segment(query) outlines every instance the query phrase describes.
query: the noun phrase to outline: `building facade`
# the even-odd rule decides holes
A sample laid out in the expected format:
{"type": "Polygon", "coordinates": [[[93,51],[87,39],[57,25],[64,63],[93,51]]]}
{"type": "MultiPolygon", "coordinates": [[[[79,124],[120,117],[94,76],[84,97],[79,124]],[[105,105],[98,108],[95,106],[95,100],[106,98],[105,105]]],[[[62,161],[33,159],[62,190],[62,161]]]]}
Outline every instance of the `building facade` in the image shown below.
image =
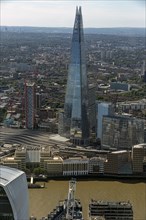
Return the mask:
{"type": "Polygon", "coordinates": [[[13,168],[2,166],[0,166],[0,219],[3,220],[29,220],[29,206],[28,193],[28,189],[26,177],[25,173],[19,170],[13,168]]]}
{"type": "Polygon", "coordinates": [[[131,156],[129,151],[124,150],[122,151],[116,151],[112,152],[107,155],[107,159],[104,164],[104,173],[111,174],[132,174],[131,162],[131,158],[130,158],[131,156]]]}
{"type": "Polygon", "coordinates": [[[77,158],[70,158],[63,161],[63,175],[66,176],[70,176],[87,175],[88,173],[88,167],[89,159],[79,158],[75,157],[77,158]]]}
{"type": "Polygon", "coordinates": [[[139,144],[144,142],[144,122],[143,120],[125,116],[103,116],[103,129],[104,131],[102,135],[102,147],[105,148],[112,148],[117,150],[122,149],[129,150],[127,149],[132,149],[132,146],[136,144],[139,144]]]}
{"type": "Polygon", "coordinates": [[[135,145],[132,147],[132,161],[133,173],[141,174],[142,173],[145,171],[144,166],[145,168],[146,156],[146,143],[143,144],[135,145]]]}
{"type": "Polygon", "coordinates": [[[89,159],[89,163],[88,168],[89,166],[89,172],[88,170],[89,174],[103,174],[104,172],[104,165],[105,159],[100,157],[93,157],[89,159]]]}
{"type": "Polygon", "coordinates": [[[55,157],[47,159],[48,160],[44,160],[44,168],[47,172],[47,175],[50,176],[62,176],[63,174],[63,159],[61,157],[57,156],[55,156],[55,157]]]}
{"type": "Polygon", "coordinates": [[[31,83],[26,83],[25,86],[25,116],[26,124],[26,128],[31,129],[33,129],[35,125],[35,84],[33,83],[29,84],[31,83]]]}
{"type": "Polygon", "coordinates": [[[96,111],[98,112],[97,115],[97,139],[98,137],[101,141],[102,137],[102,124],[103,116],[106,115],[113,115],[114,113],[114,109],[112,104],[110,103],[98,103],[97,106],[98,110],[96,111]]]}
{"type": "Polygon", "coordinates": [[[45,169],[45,161],[50,159],[51,158],[51,154],[50,147],[44,147],[27,145],[27,146],[18,147],[15,152],[14,157],[8,158],[4,158],[1,163],[6,166],[14,167],[19,169],[22,170],[26,170],[26,168],[31,170],[32,169],[39,167],[43,169],[45,169]]]}

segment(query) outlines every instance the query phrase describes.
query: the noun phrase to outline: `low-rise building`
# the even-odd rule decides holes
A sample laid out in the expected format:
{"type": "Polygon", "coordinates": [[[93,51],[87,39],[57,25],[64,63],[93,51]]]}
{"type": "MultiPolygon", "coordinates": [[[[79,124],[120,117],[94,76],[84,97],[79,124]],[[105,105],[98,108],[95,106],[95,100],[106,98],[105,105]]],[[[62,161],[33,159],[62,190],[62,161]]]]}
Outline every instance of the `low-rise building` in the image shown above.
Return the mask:
{"type": "Polygon", "coordinates": [[[88,170],[89,174],[95,174],[104,173],[104,165],[105,159],[100,157],[93,157],[89,159],[89,164],[88,168],[89,166],[89,172],[88,170]]]}
{"type": "Polygon", "coordinates": [[[64,176],[68,176],[73,175],[73,176],[82,175],[87,175],[88,173],[88,167],[89,159],[87,158],[76,157],[74,158],[70,158],[63,161],[63,174],[64,176]]]}
{"type": "Polygon", "coordinates": [[[122,111],[137,110],[142,110],[146,109],[146,99],[141,99],[143,100],[133,101],[129,101],[117,103],[117,104],[121,109],[122,111]]]}
{"type": "Polygon", "coordinates": [[[26,168],[31,169],[38,167],[43,168],[45,168],[44,161],[50,159],[51,155],[50,147],[48,146],[44,147],[36,146],[27,145],[27,146],[18,147],[15,152],[14,157],[1,159],[1,162],[3,165],[17,168],[21,170],[25,170],[26,168]]]}
{"type": "Polygon", "coordinates": [[[48,176],[62,176],[63,174],[63,159],[61,157],[57,156],[54,157],[47,160],[44,160],[44,168],[47,172],[48,176]]]}
{"type": "Polygon", "coordinates": [[[110,88],[111,90],[115,90],[118,91],[116,90],[129,91],[130,89],[130,84],[121,82],[111,82],[110,84],[110,88]]]}
{"type": "Polygon", "coordinates": [[[132,173],[130,157],[130,152],[125,150],[121,151],[118,151],[112,152],[107,155],[107,159],[105,163],[104,164],[104,173],[115,174],[122,174],[120,173],[126,174],[124,173],[130,174],[132,173]]]}
{"type": "Polygon", "coordinates": [[[137,173],[138,174],[143,173],[145,165],[146,149],[146,143],[142,144],[136,145],[132,147],[132,161],[133,173],[137,173]]]}

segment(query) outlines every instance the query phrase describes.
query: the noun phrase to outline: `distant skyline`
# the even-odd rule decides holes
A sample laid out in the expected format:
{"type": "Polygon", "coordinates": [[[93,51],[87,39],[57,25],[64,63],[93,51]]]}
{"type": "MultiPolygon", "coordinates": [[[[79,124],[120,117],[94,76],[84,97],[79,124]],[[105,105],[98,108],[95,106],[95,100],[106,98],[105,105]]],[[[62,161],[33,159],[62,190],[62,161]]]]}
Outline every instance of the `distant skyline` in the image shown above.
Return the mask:
{"type": "Polygon", "coordinates": [[[72,27],[73,25],[76,6],[81,6],[82,10],[84,26],[85,28],[94,27],[98,28],[107,27],[146,27],[146,0],[81,0],[64,0],[66,1],[58,0],[53,1],[49,0],[35,0],[1,0],[0,4],[1,8],[0,10],[1,12],[0,19],[1,17],[1,26],[23,26],[46,27],[72,27]]]}

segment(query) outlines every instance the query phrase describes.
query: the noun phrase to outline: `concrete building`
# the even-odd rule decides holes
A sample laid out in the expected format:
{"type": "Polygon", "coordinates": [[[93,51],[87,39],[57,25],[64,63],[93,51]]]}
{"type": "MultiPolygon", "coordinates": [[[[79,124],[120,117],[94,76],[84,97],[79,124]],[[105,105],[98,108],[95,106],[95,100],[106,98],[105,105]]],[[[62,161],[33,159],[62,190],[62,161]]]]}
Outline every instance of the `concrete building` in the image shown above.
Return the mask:
{"type": "Polygon", "coordinates": [[[63,161],[63,175],[66,176],[72,176],[83,175],[87,175],[88,173],[88,167],[89,159],[85,158],[80,158],[76,157],[74,158],[70,158],[63,161]]]}
{"type": "Polygon", "coordinates": [[[146,99],[141,99],[143,100],[133,101],[129,101],[117,103],[119,107],[120,107],[122,111],[127,111],[132,110],[136,111],[134,110],[145,110],[146,108],[146,99]]]}
{"type": "Polygon", "coordinates": [[[29,220],[29,206],[28,193],[28,189],[26,177],[25,173],[19,170],[12,168],[0,165],[0,219],[3,220],[13,220],[11,219],[18,220],[29,220]]]}
{"type": "Polygon", "coordinates": [[[102,219],[101,217],[108,220],[117,220],[115,219],[122,220],[133,220],[133,210],[132,206],[129,202],[125,202],[119,201],[121,202],[115,202],[101,201],[91,200],[90,204],[89,205],[89,218],[90,220],[97,219],[102,219]]]}
{"type": "Polygon", "coordinates": [[[24,169],[22,169],[22,163],[21,162],[23,161],[19,160],[18,160],[13,157],[5,157],[3,160],[2,158],[0,164],[13,168],[20,169],[20,170],[24,170],[25,168],[25,167],[24,165],[24,169]]]}
{"type": "Polygon", "coordinates": [[[61,157],[57,156],[54,157],[44,161],[44,169],[46,170],[48,175],[51,176],[62,176],[63,174],[63,159],[61,157]]]}
{"type": "Polygon", "coordinates": [[[132,148],[133,145],[143,143],[144,141],[144,121],[140,119],[130,117],[126,116],[103,116],[103,128],[104,132],[102,135],[102,148],[112,148],[118,150],[123,149],[127,150],[132,148]]]}
{"type": "Polygon", "coordinates": [[[89,159],[89,163],[88,168],[89,166],[89,172],[88,170],[89,174],[99,174],[100,172],[100,174],[104,173],[104,165],[105,159],[103,158],[97,157],[93,157],[89,159]]]}
{"type": "Polygon", "coordinates": [[[135,145],[132,147],[132,159],[133,173],[135,173],[140,174],[144,172],[145,163],[146,159],[145,161],[146,157],[146,143],[143,144],[135,145]]]}
{"type": "Polygon", "coordinates": [[[33,129],[35,125],[35,84],[33,83],[29,84],[31,83],[26,83],[25,86],[25,116],[26,124],[26,128],[31,129],[33,129]]]}
{"type": "Polygon", "coordinates": [[[50,147],[46,147],[34,146],[28,145],[26,146],[18,147],[15,152],[15,153],[14,157],[8,158],[4,158],[1,163],[6,166],[15,167],[21,170],[25,170],[26,168],[31,169],[33,169],[37,167],[44,168],[45,168],[45,161],[49,159],[50,159],[51,155],[50,147]]]}
{"type": "Polygon", "coordinates": [[[131,158],[130,152],[125,150],[121,151],[116,151],[112,152],[107,155],[107,159],[104,164],[104,173],[111,174],[132,174],[131,161],[130,156],[131,158]]]}

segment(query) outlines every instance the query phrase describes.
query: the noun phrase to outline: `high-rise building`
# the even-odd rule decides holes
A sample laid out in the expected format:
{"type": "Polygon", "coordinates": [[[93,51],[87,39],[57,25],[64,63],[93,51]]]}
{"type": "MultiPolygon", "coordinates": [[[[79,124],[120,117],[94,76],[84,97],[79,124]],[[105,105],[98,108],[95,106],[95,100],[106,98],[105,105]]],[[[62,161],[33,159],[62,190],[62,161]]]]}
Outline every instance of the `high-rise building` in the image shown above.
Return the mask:
{"type": "Polygon", "coordinates": [[[87,74],[86,70],[85,49],[84,41],[83,26],[81,7],[77,7],[76,10],[75,22],[74,24],[72,42],[71,52],[71,56],[68,73],[67,87],[66,92],[64,110],[61,114],[60,119],[64,126],[60,125],[61,129],[59,129],[60,134],[68,138],[70,138],[73,143],[79,145],[88,145],[90,137],[90,128],[92,128],[91,122],[90,124],[90,119],[93,121],[92,117],[89,116],[89,105],[93,107],[93,103],[89,104],[88,85],[87,74]]]}
{"type": "Polygon", "coordinates": [[[113,115],[114,113],[114,107],[111,103],[107,103],[103,102],[104,103],[98,103],[97,106],[98,110],[96,111],[98,112],[97,117],[97,138],[100,138],[101,141],[102,138],[102,124],[103,116],[106,115],[113,115]]]}
{"type": "Polygon", "coordinates": [[[144,80],[143,80],[146,84],[146,70],[145,68],[144,75],[144,80]]]}
{"type": "Polygon", "coordinates": [[[38,111],[41,107],[41,94],[40,93],[36,93],[36,106],[35,106],[38,111]]]}
{"type": "Polygon", "coordinates": [[[141,67],[141,75],[144,75],[145,70],[146,66],[146,61],[144,59],[141,67]]]}
{"type": "Polygon", "coordinates": [[[143,143],[144,141],[144,121],[140,119],[135,118],[126,116],[103,116],[103,121],[102,128],[104,132],[102,134],[102,147],[105,148],[113,148],[119,150],[119,149],[123,149],[128,150],[126,149],[131,149],[133,145],[143,143]]]}
{"type": "Polygon", "coordinates": [[[19,170],[12,168],[0,165],[0,219],[3,220],[29,220],[29,206],[28,201],[29,203],[28,196],[28,189],[26,177],[25,173],[19,170]]]}
{"type": "Polygon", "coordinates": [[[26,83],[25,86],[25,112],[26,124],[26,128],[31,129],[33,129],[35,124],[35,84],[33,83],[26,83]]]}
{"type": "Polygon", "coordinates": [[[88,91],[88,109],[90,129],[90,137],[92,133],[93,134],[97,133],[96,132],[96,129],[97,125],[96,120],[97,116],[96,118],[96,99],[95,95],[96,93],[96,88],[94,84],[89,84],[88,91]]]}

